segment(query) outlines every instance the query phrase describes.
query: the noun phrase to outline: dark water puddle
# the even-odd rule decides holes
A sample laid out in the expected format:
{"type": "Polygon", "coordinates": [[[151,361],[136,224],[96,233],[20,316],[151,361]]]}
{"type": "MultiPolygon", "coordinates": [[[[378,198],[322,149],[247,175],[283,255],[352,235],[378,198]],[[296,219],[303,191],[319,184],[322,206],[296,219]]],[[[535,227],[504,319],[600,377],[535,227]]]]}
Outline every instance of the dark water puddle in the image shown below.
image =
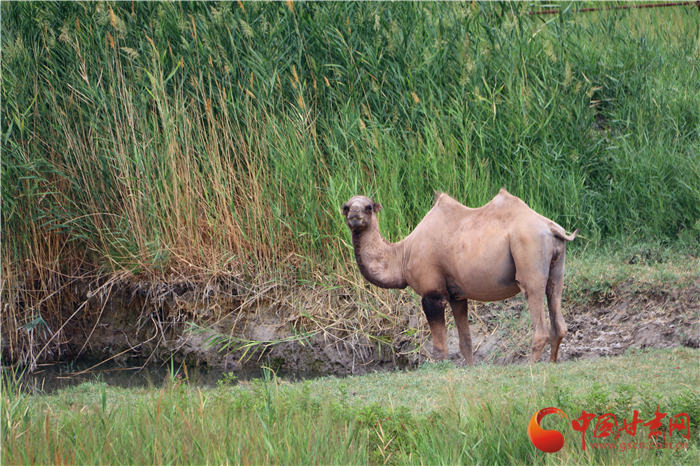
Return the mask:
{"type": "Polygon", "coordinates": [[[175,363],[154,364],[143,361],[130,361],[128,365],[122,364],[112,361],[103,362],[92,360],[80,360],[61,363],[39,365],[33,373],[26,373],[21,368],[3,367],[2,372],[2,379],[18,381],[21,389],[33,393],[49,394],[56,391],[79,385],[86,382],[101,382],[113,387],[132,388],[161,388],[173,380],[200,387],[216,387],[222,384],[233,385],[239,382],[271,377],[273,375],[289,381],[295,381],[314,378],[327,375],[323,374],[273,372],[264,368],[235,372],[198,366],[187,366],[175,363]]]}

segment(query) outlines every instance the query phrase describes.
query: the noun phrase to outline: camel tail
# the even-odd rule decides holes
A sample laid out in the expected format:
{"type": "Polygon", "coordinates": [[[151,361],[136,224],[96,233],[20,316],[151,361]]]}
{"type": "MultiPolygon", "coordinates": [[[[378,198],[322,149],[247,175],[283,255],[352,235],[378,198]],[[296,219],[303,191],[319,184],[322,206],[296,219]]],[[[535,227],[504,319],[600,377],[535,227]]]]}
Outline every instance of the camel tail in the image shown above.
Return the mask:
{"type": "Polygon", "coordinates": [[[552,233],[559,238],[564,240],[568,242],[573,241],[576,237],[580,229],[576,229],[571,235],[567,235],[565,234],[565,230],[563,228],[559,227],[560,228],[551,228],[552,233]]]}

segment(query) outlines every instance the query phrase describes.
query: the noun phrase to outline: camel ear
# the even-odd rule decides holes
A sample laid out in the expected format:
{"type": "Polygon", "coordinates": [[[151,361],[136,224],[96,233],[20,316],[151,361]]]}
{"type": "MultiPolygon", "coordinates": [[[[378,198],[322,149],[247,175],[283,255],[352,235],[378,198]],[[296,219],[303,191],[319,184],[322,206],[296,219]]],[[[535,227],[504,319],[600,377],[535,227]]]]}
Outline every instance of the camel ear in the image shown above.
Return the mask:
{"type": "Polygon", "coordinates": [[[379,211],[383,208],[381,204],[377,203],[373,203],[373,210],[375,213],[379,211]]]}

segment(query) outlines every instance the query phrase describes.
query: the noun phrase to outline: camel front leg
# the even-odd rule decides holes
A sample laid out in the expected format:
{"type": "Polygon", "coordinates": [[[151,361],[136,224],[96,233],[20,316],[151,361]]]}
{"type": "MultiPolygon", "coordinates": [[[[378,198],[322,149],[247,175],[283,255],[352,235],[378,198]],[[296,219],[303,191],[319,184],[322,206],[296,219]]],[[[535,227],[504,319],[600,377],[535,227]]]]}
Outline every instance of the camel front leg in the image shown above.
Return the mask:
{"type": "Polygon", "coordinates": [[[422,297],[422,306],[431,330],[433,345],[433,358],[437,360],[442,360],[448,358],[448,350],[446,338],[446,329],[444,312],[447,302],[447,298],[438,293],[428,293],[422,297]]]}
{"type": "Polygon", "coordinates": [[[466,364],[473,366],[473,360],[472,343],[468,318],[468,300],[451,300],[450,304],[455,320],[459,337],[460,350],[464,358],[466,364]]]}

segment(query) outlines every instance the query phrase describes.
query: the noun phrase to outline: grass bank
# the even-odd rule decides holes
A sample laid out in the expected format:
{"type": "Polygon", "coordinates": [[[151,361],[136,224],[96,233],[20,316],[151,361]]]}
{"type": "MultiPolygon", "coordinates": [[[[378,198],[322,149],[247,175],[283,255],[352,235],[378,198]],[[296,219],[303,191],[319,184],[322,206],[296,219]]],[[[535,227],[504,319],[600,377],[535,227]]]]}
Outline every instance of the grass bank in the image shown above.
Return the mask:
{"type": "Polygon", "coordinates": [[[582,15],[578,3],[562,3],[559,16],[529,16],[529,3],[419,3],[325,2],[263,3],[202,2],[66,3],[4,2],[2,7],[2,273],[4,353],[16,361],[59,352],[65,323],[73,316],[99,319],[104,305],[79,307],[88,299],[75,293],[76,281],[89,281],[89,294],[101,296],[118,283],[151,283],[154,289],[178,283],[210,284],[222,280],[265,290],[272,282],[298,290],[331,276],[329,287],[347,286],[352,293],[363,290],[338,209],[352,194],[368,194],[384,205],[379,226],[390,241],[406,236],[428,210],[435,190],[444,190],[471,207],[484,205],[502,186],[569,230],[580,228],[583,235],[571,248],[595,247],[608,242],[655,242],[697,255],[700,235],[700,78],[700,16],[694,6],[664,9],[612,10],[582,15]]]}
{"type": "Polygon", "coordinates": [[[26,394],[8,378],[3,381],[2,461],[9,464],[53,462],[155,464],[180,463],[410,464],[628,464],[639,461],[645,464],[696,464],[700,459],[700,380],[699,351],[686,348],[660,351],[635,351],[618,358],[547,365],[497,367],[488,365],[460,369],[450,363],[426,364],[412,372],[378,373],[364,376],[341,378],[330,377],[291,383],[271,377],[237,384],[233,378],[223,379],[216,389],[197,388],[196,383],[175,372],[164,388],[116,389],[99,382],[88,383],[50,395],[26,394]],[[668,415],[662,419],[667,442],[688,442],[688,449],[652,448],[622,450],[619,444],[650,444],[650,426],[640,425],[634,437],[623,432],[619,438],[594,438],[595,419],[586,432],[587,449],[582,448],[581,433],[573,430],[570,421],[578,419],[584,409],[588,413],[614,413],[620,428],[637,411],[644,424],[654,418],[657,411],[668,415]],[[545,417],[543,427],[561,431],[566,439],[562,450],[551,455],[537,450],[527,438],[526,425],[537,410],[553,405],[567,413],[568,422],[555,416],[545,417]],[[668,418],[684,412],[690,416],[689,439],[682,438],[677,430],[669,437],[668,418]],[[615,443],[617,448],[594,448],[598,441],[615,443]]]}
{"type": "Polygon", "coordinates": [[[656,290],[670,290],[684,288],[700,282],[700,258],[686,250],[672,249],[659,242],[638,242],[630,244],[619,242],[611,242],[606,245],[590,249],[582,248],[567,253],[565,295],[565,301],[583,301],[596,298],[626,283],[630,285],[629,291],[649,292],[656,290]]]}

